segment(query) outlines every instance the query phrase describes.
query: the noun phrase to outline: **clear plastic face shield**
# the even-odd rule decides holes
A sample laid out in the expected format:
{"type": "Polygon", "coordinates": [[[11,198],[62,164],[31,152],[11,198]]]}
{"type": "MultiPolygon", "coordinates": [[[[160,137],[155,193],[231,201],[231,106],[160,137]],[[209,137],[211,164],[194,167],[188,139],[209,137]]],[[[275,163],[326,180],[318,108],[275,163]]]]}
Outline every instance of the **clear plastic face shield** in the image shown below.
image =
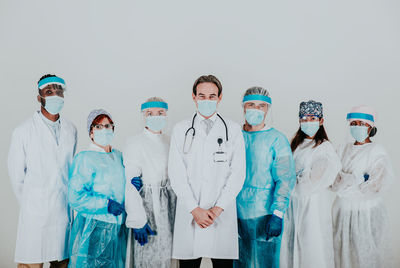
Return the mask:
{"type": "Polygon", "coordinates": [[[39,92],[39,96],[43,98],[45,98],[49,96],[56,96],[64,98],[64,96],[66,91],[65,82],[62,78],[58,77],[48,77],[41,80],[38,85],[39,92]]]}
{"type": "Polygon", "coordinates": [[[364,113],[349,113],[347,116],[347,126],[346,143],[350,143],[358,145],[371,142],[375,140],[375,136],[377,132],[376,124],[375,123],[375,119],[373,115],[364,113]]]}
{"type": "Polygon", "coordinates": [[[242,103],[244,119],[244,123],[245,127],[248,126],[260,128],[267,129],[271,127],[273,122],[272,109],[272,101],[270,97],[263,95],[253,94],[244,96],[242,103]]]}
{"type": "Polygon", "coordinates": [[[142,104],[141,109],[143,118],[144,126],[147,129],[153,132],[157,133],[161,133],[165,128],[167,124],[167,116],[168,104],[164,102],[158,101],[149,101],[151,102],[146,102],[142,104]]]}
{"type": "Polygon", "coordinates": [[[38,95],[38,100],[45,109],[49,113],[54,115],[59,113],[62,109],[64,105],[64,100],[66,93],[65,83],[63,79],[58,77],[50,77],[43,79],[39,82],[38,87],[39,90],[38,95]]]}
{"type": "Polygon", "coordinates": [[[89,135],[93,143],[97,144],[101,146],[110,146],[115,134],[114,133],[115,126],[110,121],[107,117],[104,117],[101,121],[94,125],[92,121],[92,129],[89,135]]]}

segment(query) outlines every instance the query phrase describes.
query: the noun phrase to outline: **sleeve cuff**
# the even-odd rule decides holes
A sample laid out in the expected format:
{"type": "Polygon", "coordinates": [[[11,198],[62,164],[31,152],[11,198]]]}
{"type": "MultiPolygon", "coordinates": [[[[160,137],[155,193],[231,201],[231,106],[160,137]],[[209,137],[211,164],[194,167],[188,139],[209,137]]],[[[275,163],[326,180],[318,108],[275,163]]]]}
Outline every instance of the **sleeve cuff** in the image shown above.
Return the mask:
{"type": "Polygon", "coordinates": [[[282,212],[278,210],[274,210],[273,213],[273,214],[282,219],[283,217],[283,212],[282,212]]]}
{"type": "Polygon", "coordinates": [[[199,205],[195,202],[193,201],[194,202],[189,202],[187,205],[187,207],[189,211],[190,214],[195,208],[199,207],[199,205]]]}
{"type": "Polygon", "coordinates": [[[138,229],[143,228],[147,222],[147,218],[141,221],[137,220],[136,221],[134,220],[129,220],[127,218],[125,224],[127,228],[131,228],[138,229]]]}
{"type": "Polygon", "coordinates": [[[223,209],[224,211],[226,207],[226,204],[223,202],[217,202],[215,205],[215,207],[219,207],[223,209]]]}

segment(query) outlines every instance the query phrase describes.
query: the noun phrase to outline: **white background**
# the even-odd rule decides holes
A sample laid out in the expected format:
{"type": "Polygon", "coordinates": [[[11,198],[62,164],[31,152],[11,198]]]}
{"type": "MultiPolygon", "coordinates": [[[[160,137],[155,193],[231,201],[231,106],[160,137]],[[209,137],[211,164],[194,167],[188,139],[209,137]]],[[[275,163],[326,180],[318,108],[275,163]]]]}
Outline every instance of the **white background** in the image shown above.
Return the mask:
{"type": "MultiPolygon", "coordinates": [[[[121,148],[128,136],[138,133],[143,125],[138,107],[147,97],[160,96],[170,102],[169,125],[190,116],[194,109],[191,97],[191,88],[195,79],[202,74],[214,74],[222,80],[224,96],[219,111],[225,117],[242,123],[241,96],[246,88],[257,85],[270,89],[273,101],[274,126],[291,138],[298,127],[298,106],[300,101],[314,99],[324,103],[328,135],[336,145],[346,140],[346,114],[353,105],[372,104],[379,113],[377,142],[383,143],[391,156],[396,173],[400,175],[398,165],[400,160],[398,138],[400,130],[398,105],[400,85],[400,2],[395,0],[357,1],[346,0],[260,1],[101,1],[97,0],[79,1],[16,1],[0,0],[0,103],[1,115],[0,154],[0,267],[13,267],[13,260],[18,213],[18,206],[10,185],[6,162],[12,130],[38,108],[36,83],[42,74],[54,73],[66,79],[68,90],[63,115],[75,123],[79,132],[79,150],[87,146],[86,117],[91,109],[103,107],[113,115],[116,126],[115,147],[121,148]]],[[[389,191],[386,200],[392,226],[393,252],[400,253],[399,179],[389,191]]],[[[400,267],[400,257],[397,253],[396,264],[400,267]]]]}

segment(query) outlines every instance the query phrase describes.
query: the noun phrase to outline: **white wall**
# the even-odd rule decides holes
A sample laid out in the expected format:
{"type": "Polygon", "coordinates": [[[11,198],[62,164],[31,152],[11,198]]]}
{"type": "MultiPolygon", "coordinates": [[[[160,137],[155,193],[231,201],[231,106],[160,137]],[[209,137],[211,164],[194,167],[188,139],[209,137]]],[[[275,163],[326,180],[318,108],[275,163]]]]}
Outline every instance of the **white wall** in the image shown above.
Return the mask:
{"type": "MultiPolygon", "coordinates": [[[[257,84],[272,90],[275,126],[291,137],[297,128],[298,103],[311,98],[324,102],[328,134],[335,144],[345,141],[346,129],[345,115],[353,105],[371,104],[379,111],[378,128],[378,140],[386,147],[392,158],[397,174],[400,159],[397,138],[400,131],[397,106],[400,87],[400,1],[345,0],[327,1],[316,0],[292,1],[120,1],[22,1],[0,0],[0,105],[1,109],[0,162],[0,209],[2,216],[0,223],[0,267],[12,267],[15,243],[18,208],[7,174],[6,159],[12,130],[22,121],[31,116],[38,107],[36,100],[36,82],[43,73],[56,73],[68,82],[68,93],[63,114],[75,123],[79,131],[79,149],[87,146],[86,117],[91,108],[103,107],[111,112],[117,125],[116,147],[121,147],[128,136],[139,131],[142,125],[138,106],[145,98],[155,95],[163,96],[170,104],[170,125],[192,114],[191,85],[200,74],[214,74],[221,79],[224,87],[224,98],[219,112],[241,123],[243,115],[240,106],[241,95],[246,88],[257,84]]],[[[400,231],[393,227],[400,226],[399,202],[400,198],[395,189],[400,185],[398,179],[386,198],[393,230],[394,252],[400,252],[400,231]]],[[[400,267],[400,257],[396,256],[396,264],[400,267]]]]}

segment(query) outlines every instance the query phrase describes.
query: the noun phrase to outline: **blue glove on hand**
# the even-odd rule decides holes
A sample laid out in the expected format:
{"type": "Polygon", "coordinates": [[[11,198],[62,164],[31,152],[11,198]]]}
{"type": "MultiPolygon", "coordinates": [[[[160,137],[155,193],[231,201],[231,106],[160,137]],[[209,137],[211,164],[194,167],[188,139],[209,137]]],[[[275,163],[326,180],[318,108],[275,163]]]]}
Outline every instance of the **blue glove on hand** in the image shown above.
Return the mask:
{"type": "Polygon", "coordinates": [[[267,236],[266,239],[268,240],[273,237],[275,237],[279,236],[282,232],[282,226],[283,228],[282,220],[281,218],[273,214],[272,215],[268,215],[266,216],[270,218],[268,220],[267,218],[266,231],[267,236]]]}
{"type": "Polygon", "coordinates": [[[115,216],[119,216],[124,210],[124,206],[121,204],[111,199],[109,199],[108,206],[108,212],[114,215],[115,216]]]}
{"type": "Polygon", "coordinates": [[[368,181],[369,177],[369,174],[365,173],[364,176],[364,182],[368,181]]]}
{"type": "Polygon", "coordinates": [[[141,179],[141,175],[140,177],[136,177],[132,178],[131,183],[137,190],[138,191],[140,191],[141,187],[142,189],[143,183],[141,179]]]}
{"type": "Polygon", "coordinates": [[[156,235],[156,233],[152,230],[148,224],[147,222],[144,227],[137,229],[134,228],[133,230],[135,238],[135,240],[137,240],[141,246],[144,246],[147,242],[148,244],[148,235],[156,235]]]}

